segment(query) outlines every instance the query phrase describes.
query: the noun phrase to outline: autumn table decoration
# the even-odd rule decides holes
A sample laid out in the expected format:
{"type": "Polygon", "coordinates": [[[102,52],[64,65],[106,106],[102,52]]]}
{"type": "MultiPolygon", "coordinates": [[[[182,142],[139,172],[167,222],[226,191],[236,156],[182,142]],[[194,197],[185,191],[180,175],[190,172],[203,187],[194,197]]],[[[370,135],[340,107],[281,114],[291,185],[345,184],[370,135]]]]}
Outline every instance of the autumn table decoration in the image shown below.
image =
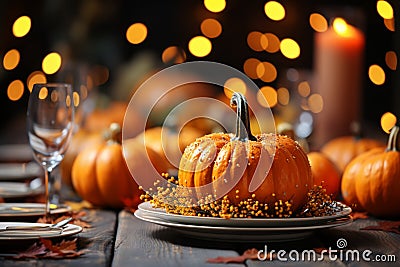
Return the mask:
{"type": "Polygon", "coordinates": [[[384,147],[384,144],[379,141],[369,138],[363,138],[357,135],[353,136],[344,136],[333,139],[327,143],[321,148],[321,152],[325,154],[328,158],[334,162],[338,168],[339,172],[342,174],[348,163],[354,158],[362,153],[370,150],[377,147],[384,147]]]}
{"type": "MultiPolygon", "coordinates": [[[[139,203],[139,199],[141,192],[131,175],[126,165],[120,141],[120,128],[119,124],[114,123],[110,125],[110,132],[108,140],[85,149],[79,153],[74,162],[72,168],[72,180],[73,186],[77,193],[84,199],[97,206],[113,208],[124,208],[124,200],[125,198],[136,199],[136,203],[139,203]]],[[[146,151],[139,151],[140,146],[129,146],[128,158],[132,160],[142,157],[147,156],[146,151]]]]}
{"type": "Polygon", "coordinates": [[[394,126],[390,133],[386,149],[382,148],[377,148],[364,153],[352,160],[346,168],[343,175],[341,188],[344,200],[349,204],[357,205],[373,215],[381,217],[399,217],[400,215],[400,183],[400,156],[398,134],[399,136],[399,126],[394,126]]]}

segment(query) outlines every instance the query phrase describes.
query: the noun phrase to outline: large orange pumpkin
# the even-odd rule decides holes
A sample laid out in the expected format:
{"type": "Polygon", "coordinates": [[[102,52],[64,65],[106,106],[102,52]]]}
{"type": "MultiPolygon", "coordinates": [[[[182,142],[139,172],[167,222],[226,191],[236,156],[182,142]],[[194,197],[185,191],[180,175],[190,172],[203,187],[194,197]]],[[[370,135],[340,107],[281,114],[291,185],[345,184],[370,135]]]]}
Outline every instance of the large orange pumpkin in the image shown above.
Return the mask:
{"type": "Polygon", "coordinates": [[[327,191],[325,192],[335,198],[339,192],[341,183],[341,176],[336,166],[325,154],[318,152],[311,152],[307,154],[311,167],[311,169],[315,185],[320,185],[327,191]]]}
{"type": "Polygon", "coordinates": [[[140,141],[144,142],[147,147],[149,147],[159,154],[161,159],[168,165],[169,169],[177,169],[179,165],[180,158],[185,147],[202,135],[199,130],[192,127],[185,127],[178,133],[166,127],[155,127],[147,129],[142,133],[135,138],[140,141]]]}
{"type": "Polygon", "coordinates": [[[63,159],[60,165],[61,176],[64,183],[68,185],[72,185],[71,176],[71,172],[73,163],[78,154],[83,150],[92,146],[102,143],[104,139],[101,131],[96,131],[92,132],[84,129],[79,129],[73,136],[63,159]]]}
{"type": "MultiPolygon", "coordinates": [[[[124,205],[123,199],[134,199],[134,202],[139,203],[139,198],[142,193],[138,186],[131,175],[126,164],[125,160],[139,164],[142,158],[150,157],[155,162],[157,162],[158,154],[150,149],[144,149],[144,146],[139,144],[135,145],[134,141],[125,143],[125,159],[122,151],[122,147],[118,139],[120,136],[120,128],[118,124],[111,124],[111,138],[105,143],[95,145],[82,151],[75,160],[72,169],[72,182],[75,190],[82,198],[97,206],[116,208],[122,208],[124,205]]],[[[156,166],[160,172],[166,171],[166,167],[162,167],[162,161],[156,166]]]]}
{"type": "Polygon", "coordinates": [[[384,147],[383,143],[373,139],[369,138],[362,138],[354,136],[344,136],[333,139],[327,143],[321,148],[321,152],[328,156],[337,166],[341,174],[342,174],[347,165],[352,159],[361,154],[373,148],[380,147],[384,147]]]}
{"type": "Polygon", "coordinates": [[[236,92],[231,99],[231,104],[237,107],[237,116],[236,134],[214,133],[199,138],[185,149],[180,164],[178,176],[179,184],[188,187],[198,187],[214,182],[214,191],[217,195],[226,194],[231,203],[237,203],[252,198],[262,203],[272,205],[278,200],[291,202],[292,210],[296,210],[306,202],[307,194],[313,183],[310,166],[306,154],[298,144],[289,137],[272,134],[263,134],[252,136],[250,132],[248,109],[246,100],[242,94],[236,92]],[[261,181],[258,188],[254,188],[252,181],[261,181]]]}
{"type": "Polygon", "coordinates": [[[342,179],[342,192],[344,200],[351,205],[357,205],[373,215],[385,217],[400,217],[400,154],[398,141],[399,127],[395,126],[391,131],[389,138],[388,144],[386,149],[382,148],[376,148],[364,153],[353,159],[345,169],[342,179]]]}

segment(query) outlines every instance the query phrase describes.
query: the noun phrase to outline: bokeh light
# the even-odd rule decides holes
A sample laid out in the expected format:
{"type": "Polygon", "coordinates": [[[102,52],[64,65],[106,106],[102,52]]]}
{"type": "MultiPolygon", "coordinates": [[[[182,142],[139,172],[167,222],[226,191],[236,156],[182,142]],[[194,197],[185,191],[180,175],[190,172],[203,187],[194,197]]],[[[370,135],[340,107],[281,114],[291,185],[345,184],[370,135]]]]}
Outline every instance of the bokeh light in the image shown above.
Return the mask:
{"type": "Polygon", "coordinates": [[[314,13],[310,15],[309,20],[310,26],[317,32],[325,32],[328,28],[328,23],[325,17],[318,13],[314,13]]]}
{"type": "Polygon", "coordinates": [[[261,51],[265,50],[268,46],[268,39],[265,35],[260,32],[256,31],[253,31],[249,33],[247,37],[247,43],[252,50],[257,51],[261,51]]]}
{"type": "Polygon", "coordinates": [[[382,85],[385,81],[385,73],[383,69],[378,65],[374,64],[369,67],[368,74],[369,78],[374,84],[378,85],[382,85]]]}
{"type": "Polygon", "coordinates": [[[10,49],[5,55],[3,59],[3,65],[4,69],[8,70],[12,70],[15,68],[16,68],[20,61],[20,55],[19,51],[15,49],[10,49]]]}
{"type": "Polygon", "coordinates": [[[391,4],[384,0],[381,0],[377,1],[376,7],[379,15],[383,18],[386,19],[392,19],[393,17],[393,9],[391,5],[391,4]]]}
{"type": "Polygon", "coordinates": [[[215,19],[208,18],[210,19],[206,19],[200,24],[201,31],[206,37],[211,38],[215,38],[219,36],[222,32],[222,27],[220,23],[215,19]]]}
{"type": "Polygon", "coordinates": [[[265,86],[261,88],[260,89],[257,93],[257,100],[260,105],[267,108],[270,108],[275,107],[278,101],[278,96],[277,92],[273,87],[269,86],[265,86]]]}
{"type": "Polygon", "coordinates": [[[266,49],[265,49],[267,52],[274,53],[278,51],[279,51],[280,47],[280,41],[278,37],[275,34],[271,33],[265,33],[264,36],[267,37],[268,43],[268,45],[266,49]]]}
{"type": "Polygon", "coordinates": [[[282,87],[277,90],[277,97],[279,104],[284,105],[288,105],[290,101],[290,94],[288,89],[283,87],[282,87]]]}
{"type": "Polygon", "coordinates": [[[387,133],[390,133],[390,131],[396,124],[397,120],[396,116],[392,113],[391,112],[387,112],[383,114],[381,118],[381,126],[383,130],[387,133]]]}
{"type": "Polygon", "coordinates": [[[245,83],[242,79],[235,77],[228,79],[224,84],[224,93],[226,97],[231,98],[234,92],[239,92],[245,95],[247,90],[246,84],[245,83]]]}
{"type": "Polygon", "coordinates": [[[308,97],[310,95],[311,89],[309,83],[307,81],[303,81],[298,84],[298,89],[297,87],[299,95],[301,95],[303,97],[308,97]]]}
{"type": "Polygon", "coordinates": [[[258,64],[257,69],[256,68],[258,78],[265,82],[270,82],[274,81],[277,77],[277,71],[275,67],[272,63],[268,62],[260,62],[262,63],[258,64]]]}
{"type": "Polygon", "coordinates": [[[13,80],[9,85],[7,89],[7,94],[9,99],[13,101],[15,101],[19,100],[22,96],[24,92],[24,85],[22,81],[18,80],[13,80]]]}
{"type": "Polygon", "coordinates": [[[38,94],[39,99],[43,99],[41,100],[45,99],[48,95],[48,89],[46,87],[42,87],[39,92],[39,96],[38,94]]]}
{"type": "Polygon", "coordinates": [[[285,18],[285,8],[278,2],[274,1],[270,1],[266,3],[264,7],[264,11],[268,18],[275,21],[279,21],[285,18]]]}
{"type": "Polygon", "coordinates": [[[148,33],[147,27],[142,23],[135,23],[131,25],[130,25],[126,32],[126,37],[128,41],[129,42],[133,44],[139,44],[143,42],[146,38],[148,33]]]}
{"type": "Polygon", "coordinates": [[[320,113],[323,109],[323,100],[322,96],[316,93],[311,95],[310,96],[308,99],[308,106],[310,110],[314,113],[320,113]]]}
{"type": "Polygon", "coordinates": [[[290,59],[294,59],[299,57],[300,55],[300,47],[296,41],[292,39],[288,38],[284,39],[283,39],[280,44],[280,49],[283,55],[286,57],[290,59]]]}
{"type": "Polygon", "coordinates": [[[183,63],[186,59],[186,55],[185,51],[181,48],[176,46],[170,46],[165,49],[162,54],[162,61],[167,64],[175,63],[176,64],[183,63]]]}
{"type": "Polygon", "coordinates": [[[31,92],[34,84],[45,83],[47,82],[47,79],[45,75],[42,71],[34,71],[28,76],[27,81],[27,86],[29,91],[31,92]]]}
{"type": "Polygon", "coordinates": [[[106,83],[109,79],[110,74],[109,69],[105,66],[99,65],[95,65],[97,66],[92,67],[91,74],[92,81],[93,83],[92,87],[89,87],[90,82],[88,78],[88,88],[93,88],[93,86],[96,87],[106,83]]]}
{"type": "Polygon", "coordinates": [[[224,10],[226,6],[226,1],[224,0],[204,0],[204,5],[206,8],[208,10],[212,12],[216,13],[220,12],[224,10]]]}
{"type": "Polygon", "coordinates": [[[211,51],[212,49],[212,45],[210,40],[203,36],[195,36],[197,37],[193,37],[189,42],[188,46],[189,50],[194,56],[199,57],[204,57],[208,55],[211,51]]]}
{"type": "Polygon", "coordinates": [[[79,106],[80,101],[80,97],[78,93],[79,92],[73,92],[73,98],[74,106],[77,107],[79,106]]]}
{"type": "Polygon", "coordinates": [[[50,75],[55,73],[59,70],[61,66],[62,60],[61,56],[57,52],[54,52],[50,53],[46,56],[45,57],[42,62],[42,68],[43,72],[50,75]]]}
{"type": "Polygon", "coordinates": [[[396,70],[397,66],[397,56],[395,52],[393,51],[388,51],[385,55],[385,61],[387,66],[392,70],[396,70]]]}
{"type": "Polygon", "coordinates": [[[395,30],[395,23],[394,18],[390,18],[392,19],[384,19],[384,24],[386,28],[390,31],[394,32],[395,30]]]}
{"type": "Polygon", "coordinates": [[[244,63],[243,67],[245,74],[251,78],[252,79],[256,79],[260,77],[257,74],[257,66],[261,63],[258,59],[252,58],[248,58],[244,63]]]}
{"type": "Polygon", "coordinates": [[[28,34],[31,28],[31,19],[27,16],[20,16],[14,23],[12,29],[13,33],[15,37],[22,37],[28,34]]]}

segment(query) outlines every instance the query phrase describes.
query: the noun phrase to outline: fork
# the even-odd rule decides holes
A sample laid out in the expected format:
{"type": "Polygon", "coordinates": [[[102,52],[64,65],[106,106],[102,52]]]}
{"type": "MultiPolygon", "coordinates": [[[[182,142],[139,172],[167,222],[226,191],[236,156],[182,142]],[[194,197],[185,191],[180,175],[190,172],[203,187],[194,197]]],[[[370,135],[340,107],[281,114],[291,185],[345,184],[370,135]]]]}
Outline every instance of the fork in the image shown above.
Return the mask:
{"type": "Polygon", "coordinates": [[[62,230],[64,226],[68,224],[73,218],[71,217],[68,218],[63,220],[57,223],[50,225],[41,226],[43,225],[24,226],[23,225],[11,226],[6,226],[5,229],[0,229],[0,232],[6,231],[21,230],[33,230],[37,231],[56,230],[62,230]]]}

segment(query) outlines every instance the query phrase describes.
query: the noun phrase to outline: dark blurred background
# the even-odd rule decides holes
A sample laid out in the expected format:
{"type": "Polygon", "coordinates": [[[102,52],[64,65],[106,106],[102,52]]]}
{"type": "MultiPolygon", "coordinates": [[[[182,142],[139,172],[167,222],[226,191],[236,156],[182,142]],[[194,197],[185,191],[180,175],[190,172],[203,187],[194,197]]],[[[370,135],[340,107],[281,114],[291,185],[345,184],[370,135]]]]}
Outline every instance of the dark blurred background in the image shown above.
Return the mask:
{"type": "MultiPolygon", "coordinates": [[[[309,23],[310,14],[317,12],[327,16],[335,14],[354,17],[356,26],[363,30],[366,37],[365,68],[363,80],[362,113],[362,122],[378,129],[381,116],[388,111],[400,115],[400,80],[399,69],[392,70],[385,64],[385,56],[388,51],[400,52],[399,30],[389,31],[376,9],[376,1],[368,1],[290,0],[280,1],[286,9],[286,17],[281,21],[271,21],[264,12],[264,6],[267,1],[227,1],[226,7],[222,12],[214,13],[205,8],[203,1],[139,1],[117,0],[46,0],[30,1],[15,0],[0,2],[0,54],[2,59],[7,51],[17,48],[21,58],[17,67],[12,70],[6,70],[0,65],[0,101],[1,143],[5,143],[12,139],[11,129],[26,127],[19,125],[25,113],[28,96],[27,79],[32,72],[40,70],[43,58],[51,52],[57,52],[63,57],[62,72],[70,62],[73,66],[86,66],[90,71],[101,70],[107,74],[94,81],[94,85],[100,94],[114,98],[122,98],[120,92],[125,80],[132,80],[132,87],[136,86],[147,74],[171,64],[162,61],[162,53],[168,46],[177,46],[184,51],[186,61],[203,60],[221,62],[242,71],[245,59],[252,58],[270,62],[277,68],[278,76],[274,81],[267,83],[258,79],[254,80],[258,86],[270,85],[276,86],[277,82],[285,78],[285,69],[313,70],[314,31],[309,23]],[[301,48],[301,55],[295,59],[289,59],[278,53],[258,52],[251,49],[245,40],[251,31],[270,32],[281,38],[289,37],[297,41],[301,48]],[[209,18],[217,19],[222,26],[222,35],[212,39],[212,50],[209,55],[199,58],[192,55],[188,49],[188,43],[191,38],[202,34],[200,27],[203,20],[209,18]],[[127,28],[135,22],[140,22],[147,26],[148,32],[146,39],[138,44],[129,43],[125,36],[127,28]],[[11,30],[14,21],[22,15],[28,15],[32,21],[32,27],[27,35],[21,38],[14,37],[11,30]],[[375,63],[384,68],[386,79],[384,85],[376,85],[368,78],[368,67],[375,63]],[[7,88],[11,82],[18,79],[25,84],[24,93],[17,101],[10,100],[7,94],[7,88]]],[[[394,9],[396,19],[400,8],[399,1],[389,0],[394,9]]],[[[60,73],[46,75],[48,81],[59,80],[60,73]]],[[[395,20],[395,29],[400,29],[399,20],[395,20]]]]}

